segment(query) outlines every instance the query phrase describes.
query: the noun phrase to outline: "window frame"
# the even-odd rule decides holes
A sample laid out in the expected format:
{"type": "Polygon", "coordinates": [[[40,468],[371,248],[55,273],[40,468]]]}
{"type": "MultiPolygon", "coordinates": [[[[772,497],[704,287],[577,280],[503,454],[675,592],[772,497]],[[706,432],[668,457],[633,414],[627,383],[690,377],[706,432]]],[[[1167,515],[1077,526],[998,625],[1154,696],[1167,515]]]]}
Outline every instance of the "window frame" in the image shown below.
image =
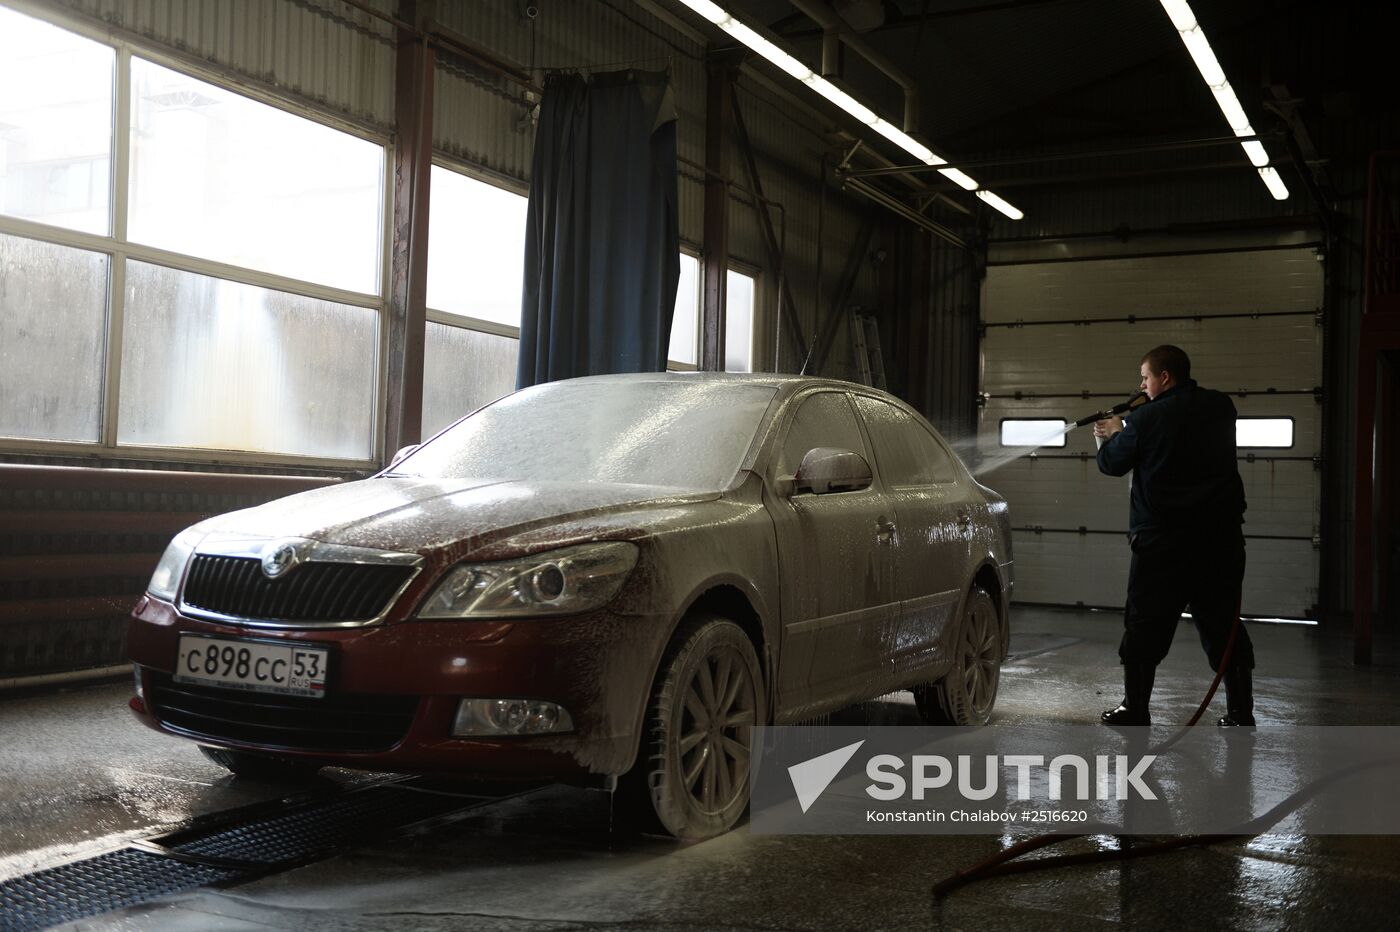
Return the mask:
{"type": "Polygon", "coordinates": [[[1036,445],[1026,444],[1009,444],[1004,441],[1004,431],[1006,422],[1029,423],[1041,422],[1048,423],[1056,423],[1068,429],[1069,423],[1065,418],[1049,417],[1003,417],[998,422],[998,447],[1004,449],[1037,449],[1043,447],[1063,448],[1067,446],[1067,432],[1060,436],[1060,442],[1056,444],[1046,443],[1036,445]]]}
{"type": "Polygon", "coordinates": [[[1297,446],[1297,430],[1296,417],[1289,415],[1236,415],[1236,450],[1291,450],[1297,446]],[[1238,425],[1239,421],[1287,421],[1289,425],[1289,443],[1285,445],[1242,445],[1238,443],[1238,425]]]}
{"type": "MultiPolygon", "coordinates": [[[[462,175],[474,181],[509,192],[528,199],[529,189],[527,184],[515,178],[487,170],[435,152],[431,161],[432,166],[462,175]]],[[[504,324],[450,311],[438,310],[427,304],[425,295],[425,321],[448,327],[514,339],[518,344],[520,337],[520,327],[504,324]]],[[[425,328],[424,349],[426,358],[426,332],[425,328]]],[[[425,435],[422,439],[426,441],[430,435],[425,435]]],[[[464,416],[471,412],[463,411],[464,416]]]]}
{"type": "Polygon", "coordinates": [[[0,213],[0,233],[108,255],[99,441],[43,440],[0,436],[0,453],[84,457],[102,460],[140,460],[257,466],[288,466],[362,469],[377,466],[385,434],[389,316],[392,252],[394,153],[391,134],[366,128],[328,110],[236,80],[196,60],[97,27],[74,16],[12,0],[4,0],[7,9],[114,49],[111,156],[108,175],[109,207],[107,233],[101,236],[0,213]],[[132,56],[379,146],[384,154],[381,178],[379,292],[357,292],[187,255],[129,241],[127,228],[131,143],[132,56]],[[373,310],[377,313],[371,444],[367,459],[356,459],[196,447],[155,447],[117,443],[126,288],[126,263],[128,259],[290,294],[373,310]]]}
{"type": "MultiPolygon", "coordinates": [[[[753,280],[753,300],[749,338],[750,352],[750,373],[770,371],[761,367],[760,363],[765,348],[760,323],[764,310],[764,268],[732,257],[726,262],[726,288],[728,272],[735,272],[753,280]]],[[[703,355],[703,267],[704,258],[701,249],[683,240],[678,253],[690,257],[699,263],[696,323],[697,362],[693,364],[668,359],[666,369],[674,372],[701,371],[699,357],[703,355]]]]}
{"type": "MultiPolygon", "coordinates": [[[[699,371],[702,351],[703,328],[703,256],[700,249],[682,241],[678,254],[694,259],[697,264],[696,325],[694,334],[697,360],[694,364],[670,359],[668,354],[666,371],[682,372],[699,371]]],[[[674,325],[675,318],[673,309],[672,324],[674,325]]]]}
{"type": "MultiPolygon", "coordinates": [[[[431,161],[432,166],[460,174],[470,179],[529,199],[529,188],[527,184],[515,178],[486,170],[457,159],[435,153],[431,161]]],[[[519,339],[521,328],[458,313],[436,309],[425,303],[426,319],[443,325],[519,339]]]]}

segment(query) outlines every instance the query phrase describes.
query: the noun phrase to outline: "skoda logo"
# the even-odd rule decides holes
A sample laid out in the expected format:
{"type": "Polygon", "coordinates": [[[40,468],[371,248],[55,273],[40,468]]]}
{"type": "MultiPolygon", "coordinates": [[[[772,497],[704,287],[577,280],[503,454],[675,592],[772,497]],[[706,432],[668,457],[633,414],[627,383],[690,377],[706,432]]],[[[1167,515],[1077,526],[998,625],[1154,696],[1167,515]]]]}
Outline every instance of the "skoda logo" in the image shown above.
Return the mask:
{"type": "Polygon", "coordinates": [[[264,551],[261,558],[261,567],[265,576],[271,579],[277,578],[288,572],[298,564],[301,558],[294,544],[289,542],[273,543],[264,551]]]}

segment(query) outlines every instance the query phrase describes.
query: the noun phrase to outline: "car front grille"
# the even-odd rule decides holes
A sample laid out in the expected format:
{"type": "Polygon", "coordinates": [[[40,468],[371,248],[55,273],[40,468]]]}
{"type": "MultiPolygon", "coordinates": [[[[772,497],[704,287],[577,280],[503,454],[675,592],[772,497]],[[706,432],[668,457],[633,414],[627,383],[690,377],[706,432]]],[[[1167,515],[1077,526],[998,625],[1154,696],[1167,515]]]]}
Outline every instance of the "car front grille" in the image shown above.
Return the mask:
{"type": "Polygon", "coordinates": [[[294,697],[173,682],[172,675],[148,670],[146,697],[156,718],[171,729],[191,737],[233,741],[277,749],[338,752],[373,752],[389,750],[401,741],[411,725],[419,700],[417,696],[375,695],[329,692],[322,698],[294,697]]]}
{"type": "Polygon", "coordinates": [[[416,570],[410,565],[316,562],[304,563],[282,577],[270,579],[263,572],[258,558],[199,554],[192,559],[183,592],[183,604],[197,610],[235,618],[304,622],[369,621],[379,616],[416,570]]]}

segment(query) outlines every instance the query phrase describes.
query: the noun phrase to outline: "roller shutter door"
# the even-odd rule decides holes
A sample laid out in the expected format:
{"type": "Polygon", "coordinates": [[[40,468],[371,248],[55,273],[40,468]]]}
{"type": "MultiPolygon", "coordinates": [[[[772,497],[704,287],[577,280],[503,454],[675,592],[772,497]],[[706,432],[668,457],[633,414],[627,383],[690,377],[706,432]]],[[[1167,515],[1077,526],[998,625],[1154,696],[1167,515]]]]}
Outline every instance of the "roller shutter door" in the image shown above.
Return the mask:
{"type": "MultiPolygon", "coordinates": [[[[1065,418],[1071,421],[1124,399],[1137,388],[1139,359],[1146,350],[1163,342],[1181,345],[1192,358],[1193,376],[1204,386],[1230,392],[1241,417],[1292,418],[1294,443],[1287,449],[1239,449],[1239,465],[1248,501],[1245,527],[1248,555],[1243,611],[1256,616],[1308,617],[1317,599],[1320,480],[1323,268],[1313,248],[1289,248],[1185,255],[990,265],[984,284],[979,451],[984,461],[1016,452],[999,445],[1000,424],[1004,418],[1065,418]]],[[[1017,602],[1122,607],[1129,556],[1127,544],[1128,481],[1098,473],[1091,429],[1071,430],[1062,449],[1046,447],[983,473],[981,480],[1008,497],[1014,530],[1017,602]]]]}

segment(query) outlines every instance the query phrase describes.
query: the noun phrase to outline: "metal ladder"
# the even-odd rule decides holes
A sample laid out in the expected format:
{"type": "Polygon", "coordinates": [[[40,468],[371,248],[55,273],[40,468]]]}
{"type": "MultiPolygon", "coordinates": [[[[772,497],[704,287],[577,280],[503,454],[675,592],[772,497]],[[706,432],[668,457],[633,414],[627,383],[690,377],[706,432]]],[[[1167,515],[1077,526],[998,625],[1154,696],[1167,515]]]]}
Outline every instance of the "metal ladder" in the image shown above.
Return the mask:
{"type": "Polygon", "coordinates": [[[877,318],[872,315],[854,313],[850,315],[853,347],[862,383],[883,390],[887,387],[877,318]]]}

